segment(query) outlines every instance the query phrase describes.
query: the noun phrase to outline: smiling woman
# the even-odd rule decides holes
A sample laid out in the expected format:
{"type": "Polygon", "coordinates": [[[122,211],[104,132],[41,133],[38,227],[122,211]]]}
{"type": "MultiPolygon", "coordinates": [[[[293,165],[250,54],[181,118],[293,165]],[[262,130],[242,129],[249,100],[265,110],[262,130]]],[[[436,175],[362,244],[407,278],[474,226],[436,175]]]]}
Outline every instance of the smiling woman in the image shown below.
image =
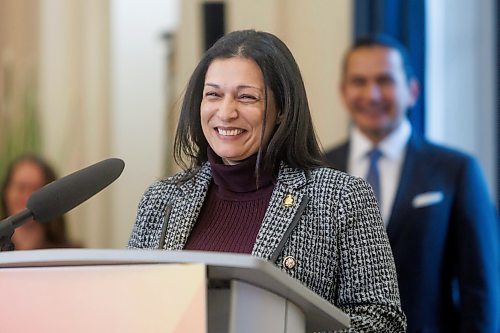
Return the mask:
{"type": "Polygon", "coordinates": [[[175,160],[186,170],[174,176],[155,183],[145,193],[139,205],[136,223],[129,241],[129,248],[152,248],[170,250],[193,250],[247,253],[269,261],[351,316],[351,332],[400,332],[405,330],[405,318],[401,310],[393,259],[378,207],[370,186],[364,181],[341,172],[325,167],[312,124],[306,93],[299,68],[286,45],[273,34],[247,30],[233,32],[221,38],[204,55],[191,77],[184,97],[175,143],[175,160]]]}
{"type": "Polygon", "coordinates": [[[204,91],[200,111],[203,132],[210,146],[218,156],[220,156],[225,164],[236,164],[256,153],[261,146],[267,145],[276,124],[277,113],[272,92],[267,92],[269,99],[269,106],[266,112],[266,95],[264,82],[260,68],[253,60],[239,57],[216,60],[209,66],[206,74],[204,91]],[[264,131],[263,122],[264,115],[266,115],[266,127],[264,131]]]}

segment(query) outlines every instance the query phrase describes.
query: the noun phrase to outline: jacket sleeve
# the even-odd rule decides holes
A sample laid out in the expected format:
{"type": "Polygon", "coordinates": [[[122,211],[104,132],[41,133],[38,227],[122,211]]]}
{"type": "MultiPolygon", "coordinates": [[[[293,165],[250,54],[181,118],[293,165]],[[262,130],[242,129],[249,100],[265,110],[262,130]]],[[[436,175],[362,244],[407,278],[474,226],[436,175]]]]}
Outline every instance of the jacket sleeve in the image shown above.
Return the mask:
{"type": "Polygon", "coordinates": [[[489,196],[488,191],[479,166],[475,160],[469,157],[463,164],[457,180],[458,185],[452,211],[451,222],[451,234],[454,238],[456,262],[457,267],[458,283],[460,291],[460,332],[498,332],[499,328],[500,312],[499,306],[500,300],[500,277],[498,235],[498,217],[489,196]]]}
{"type": "Polygon", "coordinates": [[[346,186],[341,196],[337,219],[338,225],[339,269],[336,300],[337,306],[351,317],[351,328],[348,332],[404,332],[406,328],[406,319],[401,308],[394,261],[388,239],[374,195],[368,184],[362,179],[353,177],[346,186]]]}
{"type": "Polygon", "coordinates": [[[162,194],[162,188],[161,181],[148,188],[142,197],[138,206],[136,221],[129,239],[127,248],[132,249],[139,249],[141,248],[154,249],[158,247],[163,221],[163,210],[164,202],[162,194]]]}

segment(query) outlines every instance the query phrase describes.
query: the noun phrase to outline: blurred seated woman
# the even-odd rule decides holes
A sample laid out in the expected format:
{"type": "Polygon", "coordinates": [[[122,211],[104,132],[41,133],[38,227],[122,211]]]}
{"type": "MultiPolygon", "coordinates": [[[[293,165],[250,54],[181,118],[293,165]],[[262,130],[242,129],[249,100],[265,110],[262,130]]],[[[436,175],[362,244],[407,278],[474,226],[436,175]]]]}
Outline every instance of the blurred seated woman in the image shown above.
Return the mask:
{"type": "MultiPolygon", "coordinates": [[[[19,157],[9,164],[4,181],[1,188],[1,210],[4,218],[17,213],[25,208],[28,199],[33,192],[56,179],[56,175],[51,167],[39,157],[35,155],[27,154],[19,157]]],[[[31,220],[16,229],[11,239],[14,244],[16,250],[27,250],[52,248],[75,247],[68,240],[66,233],[66,228],[64,216],[62,216],[46,223],[41,223],[31,220]]]]}
{"type": "Polygon", "coordinates": [[[401,332],[405,330],[405,318],[401,310],[393,257],[373,192],[365,181],[326,167],[314,132],[305,89],[299,68],[286,45],[273,34],[246,30],[230,33],[219,40],[206,52],[191,76],[183,101],[175,142],[175,159],[186,171],[155,183],[145,193],[139,205],[137,217],[129,243],[130,248],[215,251],[252,254],[270,262],[351,316],[351,332],[401,332]]]}

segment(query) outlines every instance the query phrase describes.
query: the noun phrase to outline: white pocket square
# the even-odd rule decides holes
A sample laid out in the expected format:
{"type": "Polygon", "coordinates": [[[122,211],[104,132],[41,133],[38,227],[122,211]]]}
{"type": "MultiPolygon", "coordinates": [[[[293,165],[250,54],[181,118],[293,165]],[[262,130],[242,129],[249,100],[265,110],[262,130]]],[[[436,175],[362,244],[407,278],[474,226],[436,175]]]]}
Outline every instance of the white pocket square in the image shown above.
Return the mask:
{"type": "Polygon", "coordinates": [[[444,199],[444,194],[440,191],[434,191],[432,192],[427,192],[419,194],[415,196],[412,202],[412,206],[415,208],[419,208],[439,203],[440,202],[444,199]]]}

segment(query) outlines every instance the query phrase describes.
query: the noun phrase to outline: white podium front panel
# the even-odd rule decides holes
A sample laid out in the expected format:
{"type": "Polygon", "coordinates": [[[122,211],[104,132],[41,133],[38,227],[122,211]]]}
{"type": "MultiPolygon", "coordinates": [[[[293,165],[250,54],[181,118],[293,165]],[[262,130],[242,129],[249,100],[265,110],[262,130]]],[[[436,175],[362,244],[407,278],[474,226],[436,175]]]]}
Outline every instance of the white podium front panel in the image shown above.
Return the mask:
{"type": "MultiPolygon", "coordinates": [[[[288,276],[270,263],[262,259],[249,255],[225,253],[190,251],[138,250],[62,249],[55,249],[53,250],[18,251],[0,253],[0,272],[7,270],[21,268],[47,268],[59,266],[64,267],[96,265],[100,267],[111,267],[115,265],[122,265],[141,266],[151,264],[201,264],[205,265],[206,273],[209,282],[218,281],[240,281],[273,293],[284,298],[298,307],[305,316],[307,332],[325,331],[347,329],[350,324],[350,318],[344,313],[324,299],[305,287],[298,281],[288,276]]],[[[0,288],[5,288],[0,274],[0,288]]]]}
{"type": "Polygon", "coordinates": [[[186,332],[201,333],[206,332],[206,267],[202,264],[157,264],[155,265],[128,265],[56,267],[10,268],[0,269],[0,294],[2,298],[0,309],[2,316],[0,326],[3,332],[86,332],[148,332],[182,333],[186,332]]]}

